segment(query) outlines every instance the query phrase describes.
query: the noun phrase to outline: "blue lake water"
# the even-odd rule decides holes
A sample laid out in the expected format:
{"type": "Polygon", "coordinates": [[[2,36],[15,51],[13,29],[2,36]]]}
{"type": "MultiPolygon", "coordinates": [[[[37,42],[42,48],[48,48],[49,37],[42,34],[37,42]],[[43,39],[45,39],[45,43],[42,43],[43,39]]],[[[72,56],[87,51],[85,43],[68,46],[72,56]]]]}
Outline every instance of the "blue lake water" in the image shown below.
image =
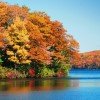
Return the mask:
{"type": "Polygon", "coordinates": [[[18,80],[4,80],[0,81],[0,100],[100,100],[100,71],[98,70],[71,70],[69,74],[69,78],[57,79],[36,79],[18,80]]]}
{"type": "Polygon", "coordinates": [[[95,69],[91,69],[89,70],[85,69],[81,70],[82,69],[77,69],[75,70],[71,70],[69,76],[72,78],[88,78],[86,79],[90,78],[88,79],[93,78],[100,78],[100,70],[95,69]]]}

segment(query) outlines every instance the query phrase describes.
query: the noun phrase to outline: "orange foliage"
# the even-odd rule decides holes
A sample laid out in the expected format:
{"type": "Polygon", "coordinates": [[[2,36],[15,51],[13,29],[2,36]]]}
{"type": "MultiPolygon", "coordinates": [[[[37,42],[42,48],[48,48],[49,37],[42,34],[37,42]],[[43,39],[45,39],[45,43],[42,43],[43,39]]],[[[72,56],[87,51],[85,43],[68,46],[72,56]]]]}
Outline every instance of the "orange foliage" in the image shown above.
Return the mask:
{"type": "Polygon", "coordinates": [[[79,68],[83,67],[84,69],[84,67],[89,68],[99,67],[100,65],[100,50],[96,50],[98,51],[93,51],[84,53],[80,53],[80,55],[79,59],[75,61],[75,59],[72,63],[73,65],[77,67],[81,67],[79,68]]]}
{"type": "MultiPolygon", "coordinates": [[[[31,60],[35,60],[43,63],[50,64],[53,57],[57,58],[58,60],[62,60],[64,61],[69,54],[70,58],[73,58],[71,57],[77,58],[77,56],[76,56],[79,45],[77,41],[71,36],[67,34],[67,32],[64,28],[62,24],[58,21],[51,21],[50,17],[45,13],[43,12],[29,12],[29,9],[26,7],[20,7],[17,5],[8,5],[5,3],[0,2],[0,28],[3,27],[4,31],[8,31],[8,29],[14,22],[14,21],[16,17],[20,17],[22,21],[27,20],[25,26],[27,31],[29,35],[29,38],[30,42],[28,44],[30,45],[30,49],[29,51],[31,59],[31,60]],[[63,52],[61,51],[66,51],[67,53],[66,55],[61,53],[63,52]]],[[[0,41],[0,46],[4,45],[3,42],[0,41]]],[[[1,39],[4,37],[0,36],[0,40],[1,39]]],[[[1,34],[1,29],[0,32],[1,34]]]]}
{"type": "Polygon", "coordinates": [[[6,3],[0,2],[0,28],[2,25],[3,27],[5,23],[8,19],[7,18],[7,9],[8,7],[6,3]]]}
{"type": "Polygon", "coordinates": [[[13,20],[14,19],[18,16],[23,19],[28,17],[28,8],[26,7],[20,7],[17,5],[7,5],[6,3],[0,2],[0,26],[2,26],[6,28],[11,24],[12,24],[13,20]]]}
{"type": "Polygon", "coordinates": [[[4,32],[4,28],[2,27],[0,27],[0,48],[3,48],[5,45],[4,41],[5,37],[5,34],[3,34],[4,32]]]}
{"type": "MultiPolygon", "coordinates": [[[[29,20],[27,25],[26,25],[28,32],[30,32],[31,48],[30,52],[32,59],[36,59],[34,58],[37,57],[36,60],[38,57],[38,60],[42,61],[46,61],[46,58],[48,63],[48,61],[50,62],[51,57],[55,57],[60,60],[64,60],[66,59],[65,55],[63,55],[60,53],[64,50],[65,51],[71,51],[68,53],[70,53],[73,51],[68,47],[72,47],[77,49],[79,45],[78,44],[76,40],[75,42],[75,39],[71,36],[70,40],[67,39],[68,35],[69,36],[66,32],[66,31],[63,27],[63,26],[60,22],[56,21],[51,21],[49,16],[48,16],[43,12],[44,13],[40,12],[34,12],[29,15],[29,20]],[[52,50],[50,49],[53,48],[52,50]],[[70,46],[69,44],[70,42],[70,46]]],[[[74,51],[76,51],[75,49],[74,51]]]]}

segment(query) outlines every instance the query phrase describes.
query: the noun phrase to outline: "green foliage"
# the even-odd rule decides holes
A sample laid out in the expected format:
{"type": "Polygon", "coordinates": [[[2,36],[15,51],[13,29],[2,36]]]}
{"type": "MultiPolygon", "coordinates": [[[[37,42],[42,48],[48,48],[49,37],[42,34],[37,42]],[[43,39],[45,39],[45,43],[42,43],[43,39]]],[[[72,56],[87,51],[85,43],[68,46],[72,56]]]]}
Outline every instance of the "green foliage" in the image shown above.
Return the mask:
{"type": "Polygon", "coordinates": [[[29,77],[28,72],[31,67],[29,64],[25,64],[27,65],[18,65],[16,68],[16,70],[22,73],[24,73],[28,78],[28,75],[29,77]]]}
{"type": "Polygon", "coordinates": [[[0,79],[9,78],[9,79],[20,78],[25,78],[26,76],[23,72],[23,74],[19,72],[14,69],[12,69],[0,66],[0,79]]]}
{"type": "Polygon", "coordinates": [[[0,59],[0,64],[2,64],[2,62],[3,62],[1,58],[0,59]]]}
{"type": "Polygon", "coordinates": [[[53,59],[52,65],[51,65],[55,73],[60,72],[58,71],[62,71],[65,76],[67,76],[69,71],[71,67],[70,63],[68,61],[64,62],[58,61],[60,60],[55,59],[54,61],[53,59]]]}
{"type": "Polygon", "coordinates": [[[39,73],[42,78],[49,77],[53,77],[55,74],[53,69],[48,68],[45,66],[41,69],[40,73],[39,73]]]}
{"type": "Polygon", "coordinates": [[[30,65],[18,65],[16,69],[21,72],[26,72],[30,69],[30,65]]]}
{"type": "Polygon", "coordinates": [[[60,66],[60,62],[56,59],[53,60],[51,65],[54,70],[54,72],[57,72],[60,66]]]}
{"type": "Polygon", "coordinates": [[[71,65],[69,64],[63,64],[62,62],[60,70],[64,70],[62,71],[66,74],[64,75],[68,75],[69,69],[70,71],[71,65]]]}
{"type": "Polygon", "coordinates": [[[3,62],[2,57],[2,50],[0,50],[0,66],[3,62]]]}

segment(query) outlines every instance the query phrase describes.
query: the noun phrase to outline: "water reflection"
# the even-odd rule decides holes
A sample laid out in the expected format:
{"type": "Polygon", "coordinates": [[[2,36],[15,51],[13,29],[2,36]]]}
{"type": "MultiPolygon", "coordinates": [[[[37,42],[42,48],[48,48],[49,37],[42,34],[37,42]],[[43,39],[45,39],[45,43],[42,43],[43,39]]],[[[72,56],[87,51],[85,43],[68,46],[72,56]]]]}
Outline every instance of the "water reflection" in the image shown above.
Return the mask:
{"type": "Polygon", "coordinates": [[[45,100],[43,99],[50,100],[96,100],[94,99],[98,97],[98,100],[100,100],[100,78],[97,76],[100,76],[100,71],[71,71],[70,74],[70,79],[37,79],[32,79],[14,80],[0,80],[0,100],[45,100]],[[91,75],[96,76],[94,77],[90,77],[91,75]],[[79,77],[82,76],[81,78],[79,77]]]}
{"type": "Polygon", "coordinates": [[[25,92],[36,91],[51,90],[58,90],[65,89],[71,86],[71,84],[69,80],[65,79],[36,79],[32,80],[34,79],[27,80],[23,79],[25,80],[5,80],[0,82],[0,91],[5,92],[6,91],[7,92],[18,93],[16,92],[21,93],[19,92],[25,93],[23,92],[27,93],[25,92]]]}

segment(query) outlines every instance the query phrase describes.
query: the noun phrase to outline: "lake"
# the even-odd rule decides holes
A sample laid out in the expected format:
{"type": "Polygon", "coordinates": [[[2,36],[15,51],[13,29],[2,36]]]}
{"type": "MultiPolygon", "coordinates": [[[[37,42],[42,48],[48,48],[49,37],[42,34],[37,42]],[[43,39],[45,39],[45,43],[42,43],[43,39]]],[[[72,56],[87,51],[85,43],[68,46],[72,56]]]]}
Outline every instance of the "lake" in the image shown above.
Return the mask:
{"type": "Polygon", "coordinates": [[[55,79],[56,78],[50,79],[30,79],[12,80],[4,80],[0,81],[0,100],[100,100],[100,70],[71,70],[69,74],[69,78],[55,79]]]}

